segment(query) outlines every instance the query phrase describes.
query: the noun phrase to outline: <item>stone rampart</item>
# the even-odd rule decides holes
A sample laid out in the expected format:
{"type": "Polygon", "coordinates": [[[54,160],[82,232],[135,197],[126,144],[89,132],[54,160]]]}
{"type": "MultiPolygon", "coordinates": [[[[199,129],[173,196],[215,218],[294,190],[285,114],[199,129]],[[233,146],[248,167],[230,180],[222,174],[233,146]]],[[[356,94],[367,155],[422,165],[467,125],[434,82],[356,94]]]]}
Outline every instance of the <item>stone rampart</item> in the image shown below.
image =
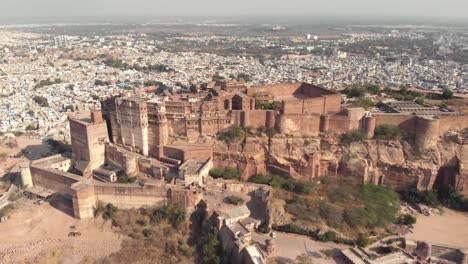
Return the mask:
{"type": "Polygon", "coordinates": [[[167,192],[164,186],[145,185],[133,184],[105,183],[94,183],[94,191],[97,202],[98,200],[106,204],[111,203],[119,208],[124,209],[137,208],[143,206],[155,206],[160,205],[166,202],[167,192]]]}
{"type": "Polygon", "coordinates": [[[30,170],[34,187],[35,186],[40,186],[48,189],[65,196],[70,198],[74,196],[75,192],[71,189],[71,185],[83,179],[82,177],[66,172],[61,171],[56,169],[47,168],[34,165],[30,165],[30,170]]]}
{"type": "Polygon", "coordinates": [[[299,135],[304,136],[317,136],[320,130],[320,121],[321,119],[319,114],[313,114],[305,115],[300,114],[296,115],[278,115],[276,122],[278,131],[283,134],[299,135]]]}
{"type": "Polygon", "coordinates": [[[375,115],[376,119],[375,126],[377,127],[381,125],[386,124],[397,126],[398,126],[408,132],[413,133],[415,133],[414,132],[416,128],[416,116],[411,115],[397,114],[377,114],[375,115]]]}
{"type": "Polygon", "coordinates": [[[452,129],[457,130],[468,128],[468,115],[463,115],[461,116],[440,116],[439,118],[440,122],[439,127],[439,135],[443,135],[444,134],[448,131],[452,129]]]}
{"type": "Polygon", "coordinates": [[[186,161],[188,159],[198,159],[198,160],[211,158],[213,154],[213,150],[211,146],[199,145],[190,145],[186,146],[164,146],[164,152],[165,156],[182,161],[186,161]]]}

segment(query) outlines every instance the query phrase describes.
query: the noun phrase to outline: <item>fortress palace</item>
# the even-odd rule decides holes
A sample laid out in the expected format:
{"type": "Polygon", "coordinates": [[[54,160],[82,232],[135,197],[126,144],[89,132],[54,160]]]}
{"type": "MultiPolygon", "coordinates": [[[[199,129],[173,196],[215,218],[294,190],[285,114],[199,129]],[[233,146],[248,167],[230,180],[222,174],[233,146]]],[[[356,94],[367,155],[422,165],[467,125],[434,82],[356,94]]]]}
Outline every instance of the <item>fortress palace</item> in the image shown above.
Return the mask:
{"type": "MultiPolygon", "coordinates": [[[[195,186],[207,185],[208,173],[213,166],[213,146],[198,143],[200,138],[213,136],[233,125],[245,128],[256,128],[273,129],[284,135],[307,137],[316,137],[321,133],[343,133],[357,129],[365,131],[369,138],[373,137],[375,128],[385,123],[398,126],[415,136],[415,142],[422,149],[430,148],[436,144],[440,136],[449,130],[464,128],[468,122],[466,116],[428,109],[420,105],[387,105],[387,111],[371,113],[361,108],[343,107],[341,94],[307,83],[280,84],[250,87],[242,83],[219,82],[206,88],[193,87],[190,93],[159,95],[148,93],[121,94],[103,99],[101,111],[73,112],[69,117],[73,157],[53,156],[21,166],[23,184],[41,193],[41,188],[68,196],[73,202],[74,216],[81,218],[91,217],[97,201],[116,204],[119,208],[129,208],[168,202],[191,208],[200,201],[202,195],[195,186]],[[115,183],[118,177],[137,177],[144,180],[137,183],[115,183]]],[[[300,172],[305,180],[321,176],[328,176],[332,165],[321,163],[316,154],[312,153],[306,169],[300,172]]],[[[433,183],[422,180],[415,185],[419,188],[431,188],[433,183]]],[[[468,170],[466,165],[460,169],[460,175],[466,175],[468,170]]]]}

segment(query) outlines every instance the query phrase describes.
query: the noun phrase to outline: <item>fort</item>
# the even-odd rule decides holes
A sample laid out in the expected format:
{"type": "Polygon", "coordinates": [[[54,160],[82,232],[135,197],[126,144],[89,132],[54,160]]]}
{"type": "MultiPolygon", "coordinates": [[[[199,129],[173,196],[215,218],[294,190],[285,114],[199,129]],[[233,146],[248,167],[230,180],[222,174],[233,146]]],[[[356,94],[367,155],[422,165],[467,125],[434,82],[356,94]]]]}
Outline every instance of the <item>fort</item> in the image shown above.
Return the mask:
{"type": "MultiPolygon", "coordinates": [[[[92,217],[97,202],[111,203],[121,208],[131,208],[148,205],[172,203],[193,209],[205,197],[199,186],[210,185],[208,171],[215,165],[228,165],[233,161],[217,159],[214,155],[213,145],[201,143],[199,139],[208,137],[215,138],[218,133],[234,125],[244,128],[254,128],[273,129],[284,136],[314,138],[327,133],[339,134],[359,129],[365,132],[369,138],[373,138],[376,127],[387,124],[398,126],[415,137],[416,145],[423,150],[433,147],[441,136],[449,130],[466,128],[468,121],[467,116],[455,113],[441,113],[434,110],[428,111],[422,107],[399,105],[387,105],[387,111],[371,112],[355,107],[345,107],[342,103],[342,94],[307,83],[294,83],[249,87],[242,83],[218,82],[199,91],[172,95],[159,95],[148,93],[115,95],[102,100],[102,109],[98,111],[73,112],[69,117],[73,157],[54,156],[35,161],[21,167],[22,184],[29,187],[38,186],[67,197],[72,202],[74,215],[79,218],[92,217]],[[138,183],[116,183],[117,178],[138,178],[138,183]]],[[[306,155],[306,164],[301,165],[301,169],[293,171],[290,167],[268,164],[262,167],[253,161],[246,162],[246,167],[253,166],[252,170],[246,169],[244,179],[263,171],[294,176],[306,181],[319,176],[336,176],[340,165],[312,151],[306,155]]],[[[465,163],[461,163],[456,187],[465,193],[468,189],[467,170],[465,163]]],[[[433,180],[421,184],[422,180],[410,183],[419,188],[432,188],[433,180]]],[[[382,184],[381,180],[369,176],[368,182],[382,184]]]]}

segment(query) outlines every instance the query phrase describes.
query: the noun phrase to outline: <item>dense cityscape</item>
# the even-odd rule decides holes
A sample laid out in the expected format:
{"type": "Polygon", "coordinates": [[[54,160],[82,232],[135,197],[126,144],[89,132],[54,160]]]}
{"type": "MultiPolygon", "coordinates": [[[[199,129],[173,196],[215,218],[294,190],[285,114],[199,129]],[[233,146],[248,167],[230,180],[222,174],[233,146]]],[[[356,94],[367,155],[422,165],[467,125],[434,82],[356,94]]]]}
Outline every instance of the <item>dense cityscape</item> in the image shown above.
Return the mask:
{"type": "MultiPolygon", "coordinates": [[[[144,2],[149,11],[158,2],[114,0],[108,11],[116,16],[87,17],[90,8],[95,10],[104,3],[52,3],[42,0],[36,14],[10,20],[10,13],[0,20],[0,223],[0,263],[90,263],[305,264],[406,264],[411,263],[468,264],[468,159],[468,22],[454,19],[445,21],[409,18],[401,11],[402,18],[377,17],[363,18],[351,7],[354,18],[261,16],[256,17],[177,17],[131,16],[122,6],[132,9],[144,2]],[[51,16],[61,9],[59,19],[51,16]],[[87,18],[69,16],[80,13],[87,18]]],[[[186,3],[187,9],[207,5],[186,3]]],[[[371,6],[368,12],[386,13],[371,6]]],[[[283,4],[285,14],[294,9],[283,4]]],[[[4,6],[15,12],[12,2],[4,6]]],[[[309,10],[317,7],[302,3],[309,10]]]]}
{"type": "Polygon", "coordinates": [[[61,35],[25,32],[25,28],[2,30],[0,53],[1,96],[2,102],[0,132],[25,131],[30,126],[36,126],[42,135],[56,136],[66,131],[66,113],[78,108],[91,109],[99,105],[98,98],[114,93],[140,89],[157,82],[172,92],[189,89],[192,84],[209,83],[218,78],[241,79],[253,85],[287,82],[309,82],[337,89],[356,83],[373,83],[385,86],[398,86],[402,85],[434,91],[448,88],[457,93],[465,94],[468,90],[468,67],[465,63],[468,59],[468,33],[460,29],[407,26],[383,27],[367,31],[364,27],[349,28],[346,33],[329,36],[319,36],[310,34],[285,36],[286,26],[277,37],[265,25],[266,36],[229,37],[225,31],[218,35],[198,34],[183,35],[177,34],[119,34],[92,36],[61,35]]]}

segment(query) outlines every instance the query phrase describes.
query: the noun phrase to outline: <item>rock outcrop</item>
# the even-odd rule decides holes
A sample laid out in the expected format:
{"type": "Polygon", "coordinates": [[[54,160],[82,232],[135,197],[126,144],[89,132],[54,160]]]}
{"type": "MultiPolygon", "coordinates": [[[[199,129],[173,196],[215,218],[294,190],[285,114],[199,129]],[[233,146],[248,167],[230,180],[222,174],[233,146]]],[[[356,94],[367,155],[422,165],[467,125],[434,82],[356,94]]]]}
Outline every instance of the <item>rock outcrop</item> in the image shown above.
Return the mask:
{"type": "Polygon", "coordinates": [[[329,134],[314,138],[308,137],[290,137],[283,135],[277,135],[270,138],[265,135],[261,136],[248,136],[239,142],[228,145],[222,142],[216,141],[214,145],[215,166],[224,166],[237,167],[241,173],[242,179],[246,180],[254,174],[268,172],[286,176],[290,176],[299,180],[310,181],[318,177],[353,177],[362,183],[385,184],[397,190],[413,187],[423,190],[431,189],[435,186],[453,186],[464,194],[468,196],[468,141],[455,132],[442,138],[433,146],[421,152],[417,148],[405,141],[383,141],[369,140],[365,142],[357,142],[346,146],[340,144],[338,136],[329,134]]]}

